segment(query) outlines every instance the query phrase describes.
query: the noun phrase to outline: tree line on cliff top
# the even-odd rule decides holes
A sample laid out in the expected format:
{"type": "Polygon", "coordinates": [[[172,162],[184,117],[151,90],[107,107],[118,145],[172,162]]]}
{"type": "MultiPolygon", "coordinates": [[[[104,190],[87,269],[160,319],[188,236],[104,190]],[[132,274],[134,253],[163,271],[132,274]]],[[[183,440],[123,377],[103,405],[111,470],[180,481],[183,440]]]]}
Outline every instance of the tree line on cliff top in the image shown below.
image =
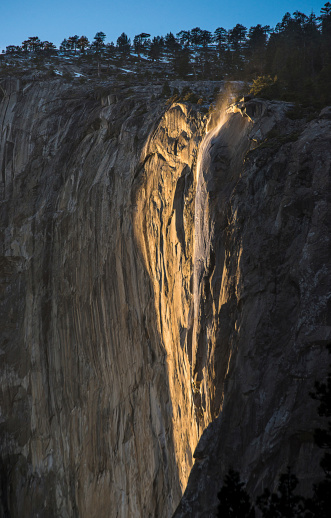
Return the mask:
{"type": "Polygon", "coordinates": [[[323,105],[331,102],[331,3],[327,2],[321,9],[318,17],[313,12],[309,16],[301,12],[286,13],[280,22],[273,28],[259,24],[248,29],[239,23],[229,30],[219,27],[213,33],[196,27],[190,30],[183,30],[175,35],[170,32],[164,36],[150,37],[149,33],[142,33],[135,36],[132,42],[124,32],[117,38],[116,45],[112,42],[106,44],[106,34],[98,31],[91,43],[86,36],[74,35],[64,39],[58,49],[50,41],[42,41],[36,36],[23,41],[21,46],[7,46],[6,55],[20,54],[21,56],[34,54],[45,55],[60,54],[87,56],[97,56],[97,59],[111,59],[120,63],[138,63],[143,67],[164,77],[198,80],[202,79],[255,81],[255,90],[270,96],[286,100],[310,103],[317,101],[323,105]]]}

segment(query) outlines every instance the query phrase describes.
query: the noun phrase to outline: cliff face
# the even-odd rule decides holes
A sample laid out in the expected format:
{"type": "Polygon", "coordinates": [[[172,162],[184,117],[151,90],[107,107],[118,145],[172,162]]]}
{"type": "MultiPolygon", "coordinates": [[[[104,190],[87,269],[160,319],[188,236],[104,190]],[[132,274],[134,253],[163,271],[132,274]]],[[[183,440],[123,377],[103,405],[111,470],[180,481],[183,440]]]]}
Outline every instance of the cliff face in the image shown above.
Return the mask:
{"type": "Polygon", "coordinates": [[[6,80],[0,90],[0,163],[2,168],[1,237],[1,423],[1,516],[171,517],[186,486],[195,455],[196,461],[176,516],[209,516],[215,508],[218,485],[230,465],[240,470],[255,495],[290,463],[307,485],[320,472],[311,434],[317,425],[316,406],[307,395],[315,379],[320,379],[327,365],[323,345],[330,336],[329,263],[329,175],[331,159],[331,120],[327,111],[311,123],[287,120],[285,104],[254,101],[233,108],[204,140],[206,118],[185,104],[176,104],[165,110],[163,102],[153,100],[153,87],[91,89],[81,86],[73,87],[57,81],[21,85],[17,80],[6,80]]]}
{"type": "Polygon", "coordinates": [[[279,475],[290,465],[299,478],[301,492],[312,492],[312,482],[324,475],[319,465],[322,453],[314,447],[313,430],[320,425],[315,404],[309,396],[316,380],[324,379],[329,361],[325,346],[331,339],[330,302],[330,218],[331,120],[330,109],[324,109],[318,118],[310,123],[289,120],[285,115],[289,107],[282,103],[254,100],[229,109],[233,114],[223,126],[208,151],[201,182],[206,193],[204,205],[209,221],[209,231],[204,233],[210,253],[201,270],[199,288],[202,294],[199,307],[201,324],[197,341],[203,343],[208,352],[215,343],[214,362],[221,363],[225,377],[218,378],[216,384],[224,382],[224,399],[220,415],[205,431],[195,452],[196,462],[191,474],[185,494],[174,516],[212,516],[218,504],[216,496],[229,467],[238,470],[252,496],[260,495],[264,488],[276,489],[279,475]],[[247,125],[240,129],[237,125],[245,125],[237,118],[242,114],[247,125]]]}
{"type": "MultiPolygon", "coordinates": [[[[2,101],[2,199],[1,212],[3,249],[1,258],[3,327],[2,360],[2,435],[1,446],[2,512],[11,516],[170,516],[181,495],[177,462],[178,448],[173,438],[173,402],[170,395],[165,347],[156,324],[153,286],[136,243],[132,215],[137,211],[132,201],[135,179],[142,167],[141,153],[161,114],[158,103],[150,104],[152,91],[102,94],[80,88],[73,89],[57,82],[21,86],[14,80],[3,85],[6,94],[2,101]]],[[[189,450],[183,462],[185,484],[192,461],[189,450]]],[[[197,442],[189,439],[188,444],[192,450],[197,442]]]]}

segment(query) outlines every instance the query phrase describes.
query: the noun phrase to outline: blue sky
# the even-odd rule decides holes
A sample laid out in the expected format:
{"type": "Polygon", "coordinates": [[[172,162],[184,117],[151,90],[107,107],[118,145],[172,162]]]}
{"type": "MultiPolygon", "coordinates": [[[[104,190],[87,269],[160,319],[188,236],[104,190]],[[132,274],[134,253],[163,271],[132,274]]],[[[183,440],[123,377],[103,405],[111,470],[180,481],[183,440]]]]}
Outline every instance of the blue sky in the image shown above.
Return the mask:
{"type": "Polygon", "coordinates": [[[48,40],[58,45],[64,38],[74,34],[85,35],[91,40],[97,31],[104,31],[107,36],[106,41],[115,41],[123,31],[132,38],[136,34],[147,32],[153,35],[164,35],[170,31],[174,33],[196,27],[213,31],[220,26],[230,29],[237,23],[241,23],[247,27],[258,24],[274,26],[288,10],[291,14],[298,9],[308,15],[313,10],[317,15],[326,1],[308,0],[275,0],[271,1],[253,0],[236,0],[232,1],[216,0],[122,0],[60,0],[0,0],[0,49],[4,49],[8,44],[20,45],[22,41],[30,36],[38,36],[43,40],[48,40]]]}

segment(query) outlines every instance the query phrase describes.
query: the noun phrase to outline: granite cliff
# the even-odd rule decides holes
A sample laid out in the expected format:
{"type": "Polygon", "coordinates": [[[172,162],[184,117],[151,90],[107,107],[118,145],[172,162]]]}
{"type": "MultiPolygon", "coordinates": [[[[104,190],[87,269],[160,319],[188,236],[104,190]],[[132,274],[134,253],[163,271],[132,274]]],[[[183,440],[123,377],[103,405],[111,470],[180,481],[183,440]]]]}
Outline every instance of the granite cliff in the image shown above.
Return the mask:
{"type": "Polygon", "coordinates": [[[216,492],[229,465],[240,470],[252,494],[273,483],[277,474],[291,463],[305,488],[320,475],[319,460],[313,441],[313,429],[317,426],[316,405],[308,396],[315,379],[322,379],[327,367],[325,344],[330,338],[330,267],[329,254],[330,214],[331,114],[327,108],[313,120],[287,118],[288,104],[252,99],[217,111],[210,122],[197,106],[181,103],[165,106],[157,87],[116,85],[102,86],[70,85],[58,80],[31,82],[8,79],[0,84],[1,239],[1,420],[0,465],[1,487],[0,517],[130,517],[213,516],[217,503],[216,492]]]}

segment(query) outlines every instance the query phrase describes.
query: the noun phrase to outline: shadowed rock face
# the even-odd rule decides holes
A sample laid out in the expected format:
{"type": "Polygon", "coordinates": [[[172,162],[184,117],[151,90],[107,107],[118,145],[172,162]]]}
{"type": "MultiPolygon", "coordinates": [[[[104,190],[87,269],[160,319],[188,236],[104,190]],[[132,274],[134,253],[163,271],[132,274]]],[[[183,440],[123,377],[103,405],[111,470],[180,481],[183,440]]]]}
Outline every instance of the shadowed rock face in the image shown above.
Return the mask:
{"type": "Polygon", "coordinates": [[[300,480],[302,492],[311,491],[312,482],[323,475],[319,466],[321,452],[314,446],[313,431],[319,424],[315,402],[308,396],[316,379],[324,379],[329,361],[325,346],[330,339],[330,208],[331,124],[323,111],[318,119],[308,124],[289,121],[285,116],[286,104],[251,101],[245,105],[247,127],[240,130],[241,138],[235,146],[239,153],[245,146],[245,134],[253,143],[252,149],[273,130],[274,137],[247,153],[241,166],[231,159],[233,139],[226,138],[240,116],[238,106],[228,111],[235,113],[222,128],[209,153],[209,165],[204,174],[210,224],[210,248],[214,257],[212,271],[207,267],[200,283],[205,285],[201,305],[201,332],[197,340],[209,351],[208,344],[215,343],[213,362],[227,365],[226,376],[215,381],[215,388],[224,383],[224,398],[221,413],[205,431],[195,452],[196,463],[191,473],[187,488],[174,517],[194,516],[205,517],[213,516],[218,503],[216,495],[230,466],[239,471],[253,497],[260,494],[266,486],[273,490],[277,485],[277,477],[290,464],[300,480]],[[228,184],[229,175],[237,184],[228,184]],[[226,161],[218,157],[231,157],[226,161]]]}
{"type": "Polygon", "coordinates": [[[241,471],[254,495],[271,482],[290,462],[306,488],[320,472],[311,434],[317,425],[316,406],[307,395],[315,379],[320,379],[327,365],[323,345],[330,335],[329,267],[329,188],[331,121],[324,115],[308,124],[286,120],[284,104],[253,100],[233,108],[199,158],[198,152],[205,130],[206,119],[182,103],[165,110],[163,102],[152,100],[153,87],[113,88],[104,91],[69,86],[57,81],[22,86],[17,80],[6,80],[0,89],[1,230],[0,274],[1,296],[1,422],[0,462],[1,490],[0,516],[81,517],[171,517],[186,486],[195,455],[196,459],[185,494],[174,516],[210,516],[216,508],[216,494],[221,480],[230,465],[241,471]],[[271,129],[276,137],[258,147],[271,129]]]}

